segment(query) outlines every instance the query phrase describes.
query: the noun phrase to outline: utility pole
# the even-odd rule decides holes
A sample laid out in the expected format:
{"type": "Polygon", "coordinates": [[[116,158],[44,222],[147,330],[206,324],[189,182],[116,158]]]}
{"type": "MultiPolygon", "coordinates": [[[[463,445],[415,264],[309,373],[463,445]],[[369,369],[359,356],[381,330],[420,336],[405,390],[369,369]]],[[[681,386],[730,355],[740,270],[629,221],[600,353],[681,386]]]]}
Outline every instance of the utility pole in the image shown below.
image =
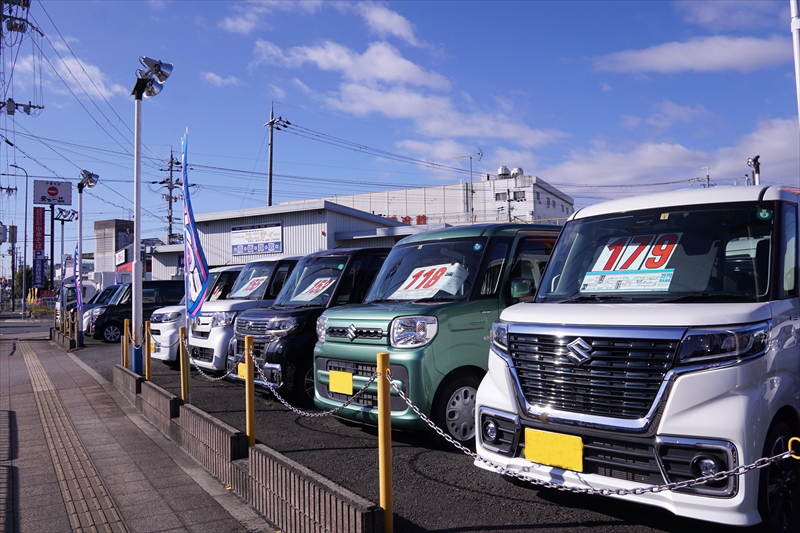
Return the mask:
{"type": "Polygon", "coordinates": [[[705,188],[710,188],[710,176],[709,167],[708,166],[702,167],[700,167],[706,170],[706,179],[705,188]]]}
{"type": "Polygon", "coordinates": [[[470,162],[470,177],[469,194],[467,198],[467,208],[470,214],[470,223],[475,223],[474,212],[474,199],[473,176],[473,164],[472,166],[473,157],[478,157],[478,161],[481,161],[483,153],[479,146],[477,153],[463,156],[457,156],[453,159],[458,159],[469,158],[470,162]]]}
{"type": "Polygon", "coordinates": [[[168,204],[168,214],[167,218],[168,224],[168,244],[179,244],[177,237],[173,233],[173,202],[177,201],[182,198],[182,195],[177,196],[173,196],[173,190],[183,185],[182,181],[178,180],[173,180],[173,168],[177,168],[181,166],[181,162],[174,159],[172,149],[170,149],[170,156],[168,169],[169,175],[167,179],[158,183],[164,185],[168,190],[168,194],[162,194],[162,198],[167,200],[168,204]]]}
{"type": "Polygon", "coordinates": [[[263,125],[269,127],[268,161],[268,192],[267,205],[272,207],[272,199],[273,153],[273,129],[280,131],[280,126],[289,126],[291,123],[281,118],[283,117],[274,118],[273,106],[271,103],[270,116],[270,120],[263,125]]]}

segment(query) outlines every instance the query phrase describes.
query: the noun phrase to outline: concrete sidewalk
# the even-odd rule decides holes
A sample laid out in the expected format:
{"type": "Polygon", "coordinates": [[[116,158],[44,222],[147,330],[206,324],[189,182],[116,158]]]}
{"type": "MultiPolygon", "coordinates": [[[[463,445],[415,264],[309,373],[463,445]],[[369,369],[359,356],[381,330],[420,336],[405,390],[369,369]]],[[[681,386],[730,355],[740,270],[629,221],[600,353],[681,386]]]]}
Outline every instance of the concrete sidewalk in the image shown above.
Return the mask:
{"type": "Polygon", "coordinates": [[[274,532],[264,518],[235,495],[228,491],[195,461],[142,417],[116,389],[72,354],[67,354],[48,340],[46,333],[10,334],[7,328],[0,342],[0,531],[19,533],[98,531],[139,533],[156,532],[274,532]]]}

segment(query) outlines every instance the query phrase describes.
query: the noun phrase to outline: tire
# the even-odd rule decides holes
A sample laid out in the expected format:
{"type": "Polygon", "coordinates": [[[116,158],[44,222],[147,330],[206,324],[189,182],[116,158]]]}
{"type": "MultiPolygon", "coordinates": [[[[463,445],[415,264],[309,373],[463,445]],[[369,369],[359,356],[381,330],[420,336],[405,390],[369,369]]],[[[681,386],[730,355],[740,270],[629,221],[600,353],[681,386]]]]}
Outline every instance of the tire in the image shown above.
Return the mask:
{"type": "Polygon", "coordinates": [[[456,377],[447,382],[437,393],[433,406],[432,418],[435,424],[456,441],[464,445],[470,446],[474,445],[476,395],[480,380],[475,374],[465,374],[456,377]]]}
{"type": "Polygon", "coordinates": [[[294,373],[292,387],[292,399],[302,407],[312,407],[314,404],[314,369],[312,361],[304,361],[294,373]]]}
{"type": "MultiPolygon", "coordinates": [[[[762,520],[762,530],[771,533],[786,533],[800,531],[800,462],[790,457],[770,464],[761,470],[759,485],[759,510],[762,520]]],[[[771,457],[787,450],[789,439],[797,435],[785,421],[779,420],[773,423],[768,433],[764,448],[764,457],[771,457]]]]}
{"type": "Polygon", "coordinates": [[[121,329],[119,325],[114,323],[110,323],[105,325],[101,333],[101,337],[104,342],[113,343],[119,342],[122,335],[121,329]]]}

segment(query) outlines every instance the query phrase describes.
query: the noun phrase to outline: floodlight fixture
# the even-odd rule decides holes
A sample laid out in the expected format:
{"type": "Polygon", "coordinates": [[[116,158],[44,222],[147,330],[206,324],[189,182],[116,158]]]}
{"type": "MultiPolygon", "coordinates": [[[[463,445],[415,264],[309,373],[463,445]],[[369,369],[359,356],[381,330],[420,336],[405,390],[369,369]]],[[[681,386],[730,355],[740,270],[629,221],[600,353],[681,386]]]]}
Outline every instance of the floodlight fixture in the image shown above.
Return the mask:
{"type": "Polygon", "coordinates": [[[748,166],[749,166],[757,170],[760,165],[759,161],[760,155],[758,155],[752,158],[748,158],[747,162],[748,166]]]}
{"type": "Polygon", "coordinates": [[[99,176],[88,171],[84,169],[81,172],[81,180],[78,186],[79,187],[79,191],[84,188],[88,189],[93,187],[97,182],[99,180],[99,176]]]}
{"type": "Polygon", "coordinates": [[[149,77],[151,74],[158,82],[163,83],[168,79],[172,72],[174,66],[170,63],[165,63],[160,60],[156,60],[143,56],[139,58],[141,64],[147,68],[145,75],[139,77],[149,77]]]}

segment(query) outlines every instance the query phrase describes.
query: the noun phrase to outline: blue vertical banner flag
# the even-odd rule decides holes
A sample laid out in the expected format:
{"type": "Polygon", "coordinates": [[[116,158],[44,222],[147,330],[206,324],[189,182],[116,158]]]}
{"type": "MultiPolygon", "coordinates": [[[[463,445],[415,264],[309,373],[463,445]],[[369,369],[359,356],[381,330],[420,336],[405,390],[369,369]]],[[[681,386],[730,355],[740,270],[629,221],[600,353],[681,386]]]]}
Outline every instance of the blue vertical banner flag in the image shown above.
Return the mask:
{"type": "Polygon", "coordinates": [[[76,244],[73,261],[73,275],[76,291],[77,308],[79,312],[82,312],[83,307],[82,296],[82,275],[80,262],[78,256],[78,245],[76,244]]]}
{"type": "Polygon", "coordinates": [[[199,312],[207,294],[209,276],[207,263],[201,245],[195,223],[189,193],[187,150],[188,144],[188,127],[182,141],[183,192],[184,196],[184,223],[185,273],[187,320],[194,318],[199,312]]]}
{"type": "Polygon", "coordinates": [[[62,260],[61,277],[59,289],[59,293],[61,293],[63,288],[64,282],[66,275],[67,255],[63,254],[62,260]]]}

